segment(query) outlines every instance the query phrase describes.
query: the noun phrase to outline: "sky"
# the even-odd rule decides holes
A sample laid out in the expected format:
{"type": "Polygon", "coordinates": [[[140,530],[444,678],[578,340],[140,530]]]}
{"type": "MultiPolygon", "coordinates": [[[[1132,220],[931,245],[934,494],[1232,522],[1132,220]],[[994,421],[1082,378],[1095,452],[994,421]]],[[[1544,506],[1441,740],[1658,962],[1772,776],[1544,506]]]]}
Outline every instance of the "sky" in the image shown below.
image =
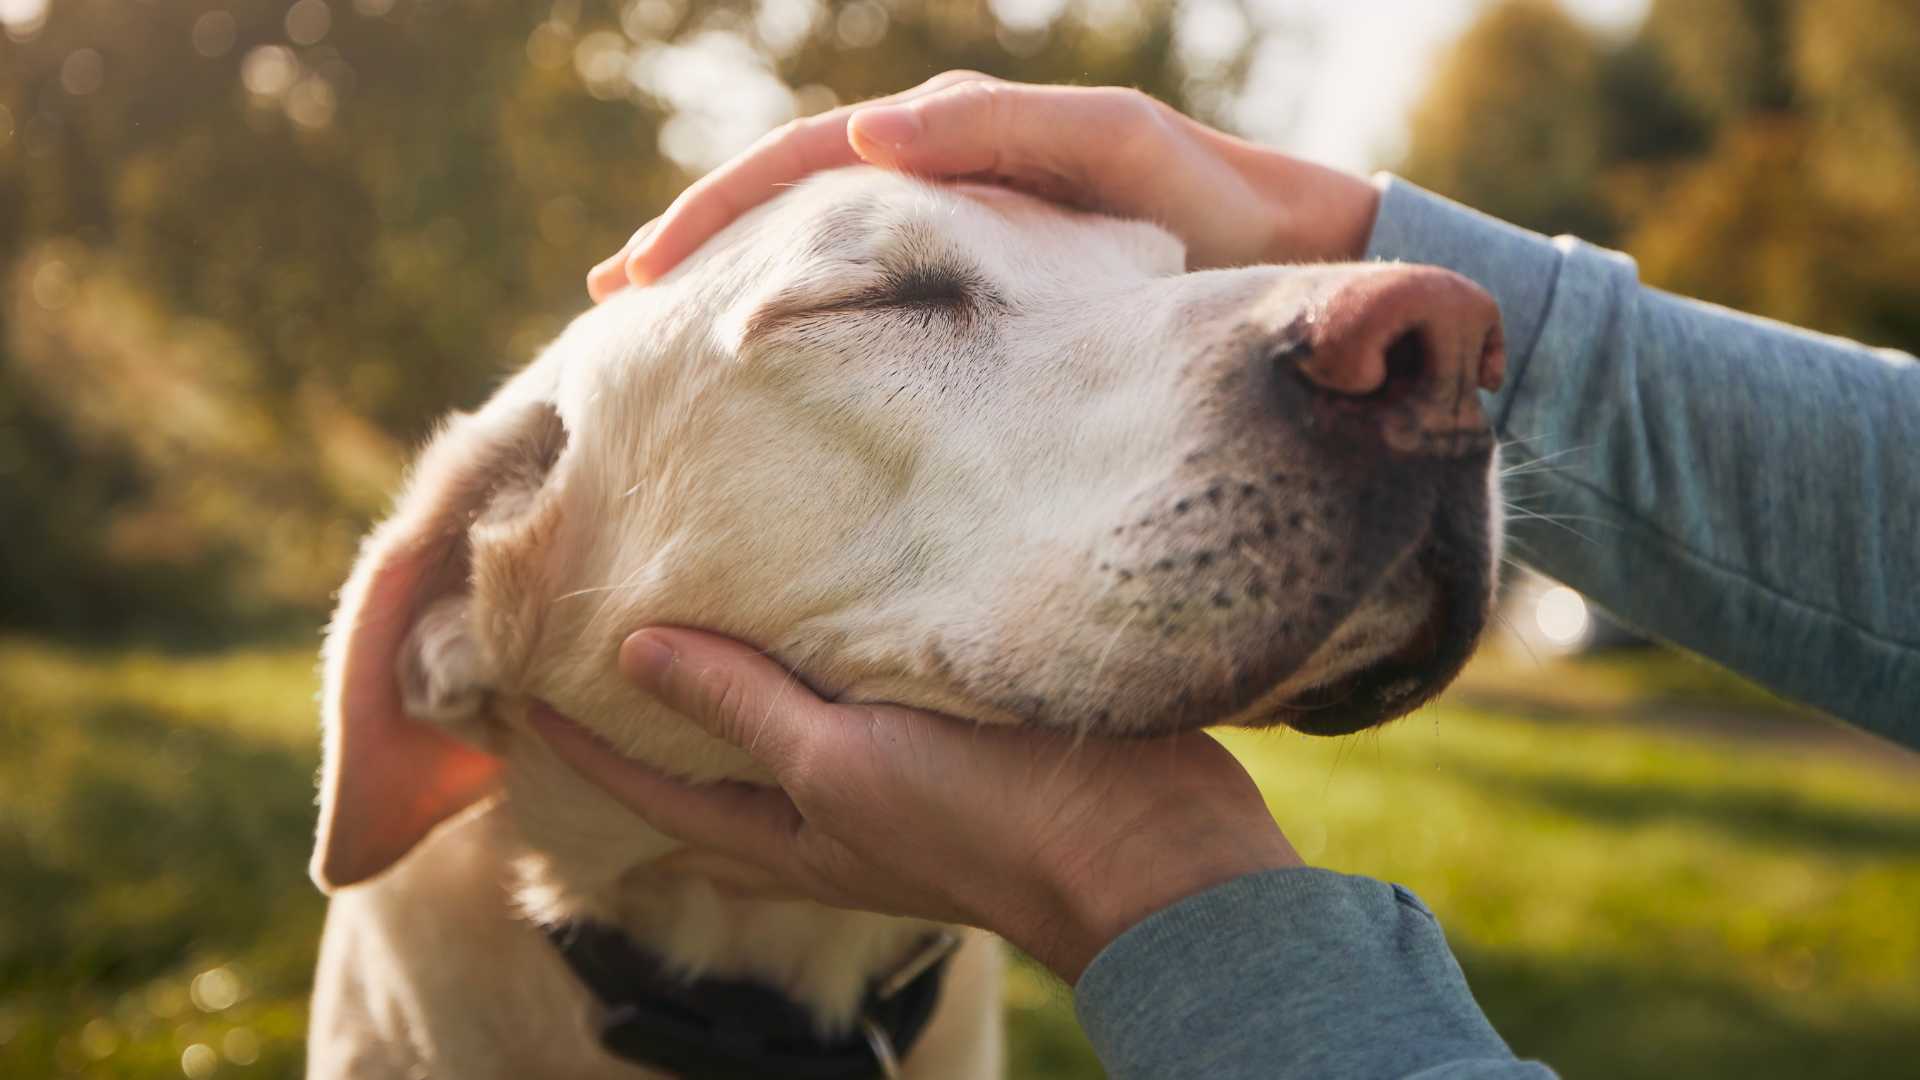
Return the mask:
{"type": "MultiPolygon", "coordinates": [[[[1419,94],[1439,52],[1469,25],[1489,0],[1263,0],[1276,14],[1302,13],[1314,22],[1318,39],[1313,73],[1298,84],[1303,97],[1289,129],[1281,132],[1248,131],[1250,135],[1272,141],[1301,156],[1356,171],[1369,171],[1393,160],[1405,143],[1405,115],[1419,94]]],[[[1562,0],[1562,5],[1580,17],[1599,26],[1619,30],[1630,28],[1644,16],[1649,0],[1562,0]]]]}

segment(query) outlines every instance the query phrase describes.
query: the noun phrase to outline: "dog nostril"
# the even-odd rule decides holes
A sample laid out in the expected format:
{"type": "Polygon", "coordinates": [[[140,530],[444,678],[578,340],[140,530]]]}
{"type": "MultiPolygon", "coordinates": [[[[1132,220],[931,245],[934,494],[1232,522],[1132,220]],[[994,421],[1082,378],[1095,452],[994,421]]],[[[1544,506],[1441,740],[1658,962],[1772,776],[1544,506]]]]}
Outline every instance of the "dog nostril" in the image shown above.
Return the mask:
{"type": "Polygon", "coordinates": [[[1387,348],[1384,355],[1384,376],[1381,386],[1370,396],[1388,402],[1400,400],[1415,391],[1431,366],[1425,334],[1417,327],[1401,333],[1387,348]]]}
{"type": "Polygon", "coordinates": [[[1270,349],[1268,356],[1269,362],[1282,374],[1289,374],[1295,371],[1299,365],[1312,357],[1313,349],[1311,342],[1304,337],[1289,336],[1279,342],[1270,349]]]}

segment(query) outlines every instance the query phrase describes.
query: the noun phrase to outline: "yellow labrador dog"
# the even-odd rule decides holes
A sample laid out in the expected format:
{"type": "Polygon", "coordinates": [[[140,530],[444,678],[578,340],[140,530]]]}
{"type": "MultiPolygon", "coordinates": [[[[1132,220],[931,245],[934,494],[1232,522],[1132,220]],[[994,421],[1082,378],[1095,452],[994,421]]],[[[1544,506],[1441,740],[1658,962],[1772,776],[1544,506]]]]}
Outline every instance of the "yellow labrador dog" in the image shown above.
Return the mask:
{"type": "Polygon", "coordinates": [[[322,1077],[993,1076],[1002,1067],[997,953],[977,934],[946,957],[939,926],[794,902],[744,899],[657,864],[674,846],[561,764],[525,724],[528,702],[542,698],[631,756],[689,777],[764,779],[743,755],[641,697],[616,671],[617,643],[642,624],[696,625],[760,644],[826,696],[917,705],[972,720],[1127,736],[1227,723],[1342,734],[1403,714],[1443,687],[1463,662],[1486,617],[1499,534],[1493,444],[1474,391],[1500,379],[1499,313],[1471,283],[1436,268],[1346,265],[1185,272],[1182,245],[1155,226],[1078,214],[989,187],[927,185],[867,168],[814,178],[739,221],[658,286],[624,292],[584,315],[475,414],[454,416],[420,458],[394,515],[368,539],[327,640],[326,751],[314,877],[332,896],[315,992],[309,1070],[322,1077]]]}

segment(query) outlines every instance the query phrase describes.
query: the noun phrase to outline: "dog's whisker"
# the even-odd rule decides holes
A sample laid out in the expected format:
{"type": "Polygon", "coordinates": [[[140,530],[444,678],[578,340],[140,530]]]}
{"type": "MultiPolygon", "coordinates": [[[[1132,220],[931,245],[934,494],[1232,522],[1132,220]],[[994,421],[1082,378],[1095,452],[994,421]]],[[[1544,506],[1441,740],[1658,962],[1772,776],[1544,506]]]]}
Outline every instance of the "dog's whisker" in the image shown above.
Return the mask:
{"type": "Polygon", "coordinates": [[[1592,449],[1598,444],[1584,444],[1565,448],[1540,457],[1532,457],[1501,469],[1499,474],[1502,479],[1548,470],[1552,467],[1562,467],[1555,464],[1562,458],[1592,449]]]}
{"type": "Polygon", "coordinates": [[[1088,740],[1092,737],[1092,733],[1084,727],[1078,727],[1069,743],[1066,759],[1070,759],[1084,748],[1088,740]]]}
{"type": "Polygon", "coordinates": [[[1321,798],[1324,804],[1330,792],[1333,779],[1344,759],[1345,753],[1350,740],[1342,737],[1337,741],[1335,756],[1324,780],[1321,798]]]}
{"type": "MultiPolygon", "coordinates": [[[[1543,514],[1516,507],[1509,507],[1509,511],[1517,517],[1524,519],[1537,520],[1561,529],[1586,543],[1598,543],[1593,538],[1567,524],[1558,516],[1543,514]]],[[[1582,518],[1569,516],[1568,520],[1587,520],[1604,523],[1606,519],[1594,518],[1582,518]]]]}
{"type": "Polygon", "coordinates": [[[1544,476],[1564,471],[1568,467],[1568,463],[1535,461],[1522,461],[1502,468],[1497,477],[1503,482],[1511,481],[1527,477],[1544,476]]]}
{"type": "Polygon", "coordinates": [[[1545,667],[1544,663],[1532,647],[1525,635],[1520,632],[1518,628],[1497,606],[1492,612],[1492,616],[1507,629],[1512,638],[1520,643],[1525,650],[1536,667],[1545,667]]]}
{"type": "Polygon", "coordinates": [[[1509,433],[1500,434],[1500,441],[1504,444],[1518,444],[1523,445],[1541,439],[1549,437],[1552,432],[1544,431],[1521,435],[1509,433]]]}
{"type": "Polygon", "coordinates": [[[636,588],[634,583],[628,583],[582,588],[559,594],[552,598],[554,603],[583,596],[636,588]]]}
{"type": "Polygon", "coordinates": [[[1089,685],[1099,685],[1099,678],[1114,647],[1131,624],[1139,615],[1138,609],[1130,611],[1113,632],[1097,657],[1089,681],[1089,685]]]}
{"type": "Polygon", "coordinates": [[[1593,515],[1545,512],[1536,510],[1515,500],[1503,500],[1504,507],[1511,512],[1525,516],[1542,520],[1561,521],[1579,521],[1612,523],[1612,519],[1593,515]]]}

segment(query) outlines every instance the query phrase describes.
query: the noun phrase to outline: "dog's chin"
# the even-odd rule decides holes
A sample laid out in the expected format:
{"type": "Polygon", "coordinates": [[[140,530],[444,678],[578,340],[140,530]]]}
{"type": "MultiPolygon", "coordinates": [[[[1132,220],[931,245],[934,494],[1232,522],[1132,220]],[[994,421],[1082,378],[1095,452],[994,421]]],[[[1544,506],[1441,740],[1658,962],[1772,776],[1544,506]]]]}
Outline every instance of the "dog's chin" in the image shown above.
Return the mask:
{"type": "MultiPolygon", "coordinates": [[[[1401,615],[1386,617],[1394,632],[1363,634],[1365,643],[1327,651],[1340,661],[1287,679],[1249,718],[1232,721],[1237,726],[1261,727],[1284,726],[1308,735],[1337,736],[1365,730],[1404,716],[1436,697],[1457,677],[1474,650],[1492,610],[1491,561],[1483,556],[1464,560],[1451,537],[1433,539],[1403,568],[1403,578],[1418,582],[1418,588],[1399,587],[1401,615]]],[[[1364,623],[1365,606],[1349,623],[1364,623]]],[[[1343,634],[1336,633],[1329,644],[1338,645],[1343,634]]]]}
{"type": "Polygon", "coordinates": [[[1461,616],[1454,602],[1444,596],[1436,600],[1428,616],[1401,647],[1353,671],[1288,697],[1264,719],[1267,725],[1281,724],[1308,735],[1331,736],[1349,734],[1383,724],[1412,712],[1442,692],[1460,672],[1473,649],[1487,615],[1484,601],[1474,607],[1471,615],[1461,616]]]}
{"type": "MultiPolygon", "coordinates": [[[[1462,545],[1430,541],[1385,579],[1377,593],[1356,605],[1304,660],[1273,657],[1235,668],[1239,677],[1223,688],[1215,681],[1149,689],[1138,708],[1117,707],[1099,714],[1090,730],[1099,734],[1149,737],[1214,726],[1261,728],[1284,726],[1308,735],[1338,736],[1379,726],[1410,713],[1440,694],[1460,673],[1478,643],[1492,609],[1492,570],[1483,544],[1465,546],[1480,553],[1462,560],[1462,545]]],[[[1260,628],[1250,626],[1237,656],[1258,656],[1260,628]]],[[[1199,660],[1190,669],[1197,681],[1216,668],[1199,660]]]]}

